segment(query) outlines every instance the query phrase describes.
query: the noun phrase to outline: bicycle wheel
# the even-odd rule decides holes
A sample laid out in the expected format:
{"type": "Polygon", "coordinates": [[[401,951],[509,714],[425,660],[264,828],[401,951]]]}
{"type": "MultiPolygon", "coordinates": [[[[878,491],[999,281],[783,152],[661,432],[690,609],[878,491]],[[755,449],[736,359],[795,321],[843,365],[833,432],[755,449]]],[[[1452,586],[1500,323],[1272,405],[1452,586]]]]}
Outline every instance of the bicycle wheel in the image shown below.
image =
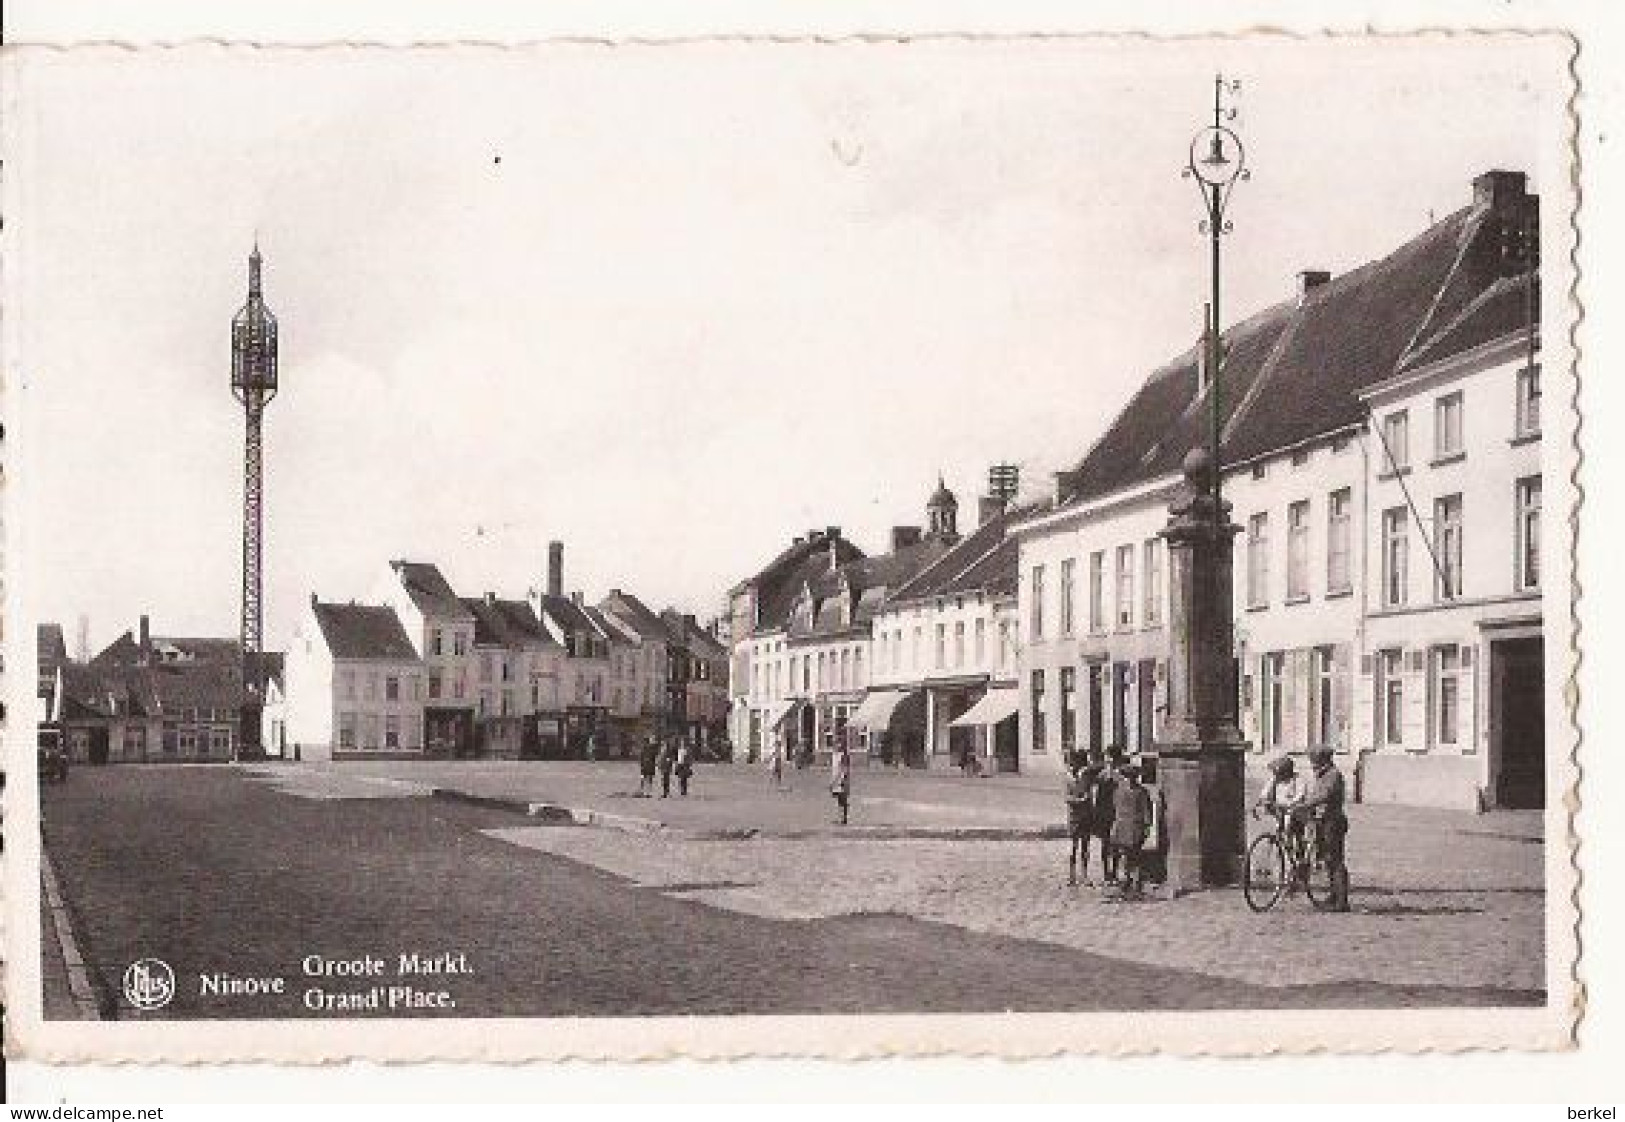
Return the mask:
{"type": "Polygon", "coordinates": [[[1264,912],[1274,907],[1286,892],[1288,882],[1286,854],[1277,836],[1267,832],[1256,838],[1249,847],[1243,874],[1244,897],[1250,909],[1255,912],[1264,912]]]}
{"type": "Polygon", "coordinates": [[[1305,890],[1309,900],[1315,907],[1326,907],[1333,899],[1333,887],[1330,871],[1322,855],[1318,839],[1312,832],[1306,843],[1305,890]]]}

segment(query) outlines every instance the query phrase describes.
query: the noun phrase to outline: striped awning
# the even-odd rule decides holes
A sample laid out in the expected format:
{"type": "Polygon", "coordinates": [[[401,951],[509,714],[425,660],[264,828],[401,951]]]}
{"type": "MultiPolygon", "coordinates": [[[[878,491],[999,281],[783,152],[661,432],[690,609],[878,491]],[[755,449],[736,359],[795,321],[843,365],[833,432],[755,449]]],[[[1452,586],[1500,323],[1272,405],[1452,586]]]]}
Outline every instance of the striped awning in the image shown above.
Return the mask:
{"type": "Polygon", "coordinates": [[[860,705],[848,719],[848,727],[866,728],[872,731],[881,731],[887,728],[898,707],[916,691],[890,690],[874,690],[869,692],[860,705]]]}
{"type": "Polygon", "coordinates": [[[955,727],[992,726],[1017,714],[1019,710],[1019,690],[1014,686],[992,687],[972,708],[949,723],[955,727]]]}

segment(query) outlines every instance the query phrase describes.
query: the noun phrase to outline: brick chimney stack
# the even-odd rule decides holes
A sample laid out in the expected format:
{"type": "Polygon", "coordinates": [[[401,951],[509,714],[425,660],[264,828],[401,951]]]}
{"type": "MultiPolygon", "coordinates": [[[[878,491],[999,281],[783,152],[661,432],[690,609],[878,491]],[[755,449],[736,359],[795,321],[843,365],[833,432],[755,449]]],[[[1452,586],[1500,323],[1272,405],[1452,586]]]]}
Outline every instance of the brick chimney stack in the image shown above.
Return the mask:
{"type": "Polygon", "coordinates": [[[138,633],[138,660],[141,665],[147,665],[151,663],[152,647],[149,616],[144,613],[139,616],[138,633]]]}
{"type": "Polygon", "coordinates": [[[1321,269],[1304,269],[1297,274],[1298,282],[1298,305],[1301,306],[1306,303],[1312,292],[1329,282],[1331,278],[1331,272],[1321,269]]]}
{"type": "Polygon", "coordinates": [[[551,541],[548,547],[548,561],[546,591],[549,597],[560,597],[563,593],[563,562],[564,546],[561,541],[551,541]]]}

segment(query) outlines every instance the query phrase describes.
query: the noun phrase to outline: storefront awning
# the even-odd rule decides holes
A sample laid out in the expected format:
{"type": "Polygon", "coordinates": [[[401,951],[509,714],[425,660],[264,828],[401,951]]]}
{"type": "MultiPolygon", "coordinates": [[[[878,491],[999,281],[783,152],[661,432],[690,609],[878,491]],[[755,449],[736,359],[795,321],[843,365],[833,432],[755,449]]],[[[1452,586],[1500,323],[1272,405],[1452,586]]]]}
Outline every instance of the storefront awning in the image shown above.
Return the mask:
{"type": "Polygon", "coordinates": [[[972,708],[949,723],[955,727],[992,726],[1017,714],[1019,710],[1019,690],[1013,686],[991,688],[972,708]]]}
{"type": "Polygon", "coordinates": [[[916,691],[887,690],[876,690],[868,693],[864,700],[848,719],[848,727],[864,728],[874,731],[882,731],[888,727],[894,714],[904,701],[916,691]]]}
{"type": "Polygon", "coordinates": [[[768,710],[766,726],[769,730],[778,729],[803,703],[797,698],[776,703],[772,708],[768,710]]]}

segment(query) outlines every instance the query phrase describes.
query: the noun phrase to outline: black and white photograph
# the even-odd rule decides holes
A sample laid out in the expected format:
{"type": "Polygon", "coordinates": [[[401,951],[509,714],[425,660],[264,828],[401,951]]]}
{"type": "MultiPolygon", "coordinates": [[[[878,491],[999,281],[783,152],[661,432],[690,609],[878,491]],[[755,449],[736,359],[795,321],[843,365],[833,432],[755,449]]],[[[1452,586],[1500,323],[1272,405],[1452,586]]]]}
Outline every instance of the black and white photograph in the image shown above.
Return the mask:
{"type": "Polygon", "coordinates": [[[1580,1007],[1572,839],[1576,399],[1572,41],[1559,35],[1255,36],[1201,39],[1078,37],[639,42],[290,50],[221,43],[8,51],[5,246],[7,1016],[25,1054],[115,1059],[589,1057],[955,1050],[1233,1052],[1567,1047],[1580,1007]]]}

